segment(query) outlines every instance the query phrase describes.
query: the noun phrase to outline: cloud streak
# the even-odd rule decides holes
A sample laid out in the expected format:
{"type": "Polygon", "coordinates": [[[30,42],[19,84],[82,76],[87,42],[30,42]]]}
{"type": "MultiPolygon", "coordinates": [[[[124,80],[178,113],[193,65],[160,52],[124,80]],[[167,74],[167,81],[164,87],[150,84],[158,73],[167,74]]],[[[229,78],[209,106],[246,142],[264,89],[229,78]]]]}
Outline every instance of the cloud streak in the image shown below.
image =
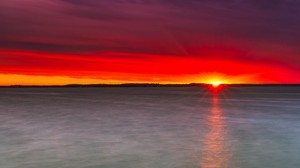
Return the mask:
{"type": "Polygon", "coordinates": [[[2,0],[0,4],[0,49],[4,50],[64,54],[68,56],[79,54],[95,59],[106,58],[105,54],[96,54],[109,52],[118,53],[150,54],[158,60],[166,56],[171,57],[207,59],[236,61],[270,65],[283,65],[294,72],[300,72],[300,51],[299,47],[300,43],[300,2],[296,0],[276,0],[272,1],[262,0],[181,0],[112,0],[108,1],[102,0],[2,0]]]}
{"type": "Polygon", "coordinates": [[[243,81],[230,81],[228,82],[241,83],[249,82],[252,83],[272,83],[289,82],[291,78],[294,79],[292,83],[300,82],[297,72],[291,70],[283,66],[278,66],[262,64],[252,64],[248,62],[244,62],[222,59],[201,59],[193,57],[186,58],[182,56],[175,57],[171,55],[158,55],[148,54],[126,53],[104,53],[93,55],[59,54],[32,52],[6,51],[0,51],[0,59],[2,60],[0,64],[0,74],[13,74],[39,76],[66,76],[74,78],[81,78],[97,80],[116,81],[130,82],[134,81],[147,82],[177,82],[181,83],[200,82],[204,81],[200,78],[205,74],[214,74],[217,72],[221,72],[236,79],[249,76],[252,78],[244,78],[243,81]]]}

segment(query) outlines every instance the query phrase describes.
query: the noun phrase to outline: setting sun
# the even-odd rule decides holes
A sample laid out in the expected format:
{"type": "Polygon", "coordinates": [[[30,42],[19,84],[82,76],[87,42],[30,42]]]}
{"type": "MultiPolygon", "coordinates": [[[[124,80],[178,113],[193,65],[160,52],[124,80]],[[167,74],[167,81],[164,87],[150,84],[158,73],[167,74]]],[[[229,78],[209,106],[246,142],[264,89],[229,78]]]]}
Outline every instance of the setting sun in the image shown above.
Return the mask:
{"type": "Polygon", "coordinates": [[[221,85],[224,84],[239,83],[240,81],[241,80],[237,80],[232,76],[220,73],[206,73],[206,74],[201,76],[201,78],[203,82],[204,83],[212,86],[212,88],[217,88],[221,85]]]}
{"type": "Polygon", "coordinates": [[[223,85],[223,83],[219,81],[216,81],[209,83],[215,88],[219,87],[222,83],[223,85]]]}

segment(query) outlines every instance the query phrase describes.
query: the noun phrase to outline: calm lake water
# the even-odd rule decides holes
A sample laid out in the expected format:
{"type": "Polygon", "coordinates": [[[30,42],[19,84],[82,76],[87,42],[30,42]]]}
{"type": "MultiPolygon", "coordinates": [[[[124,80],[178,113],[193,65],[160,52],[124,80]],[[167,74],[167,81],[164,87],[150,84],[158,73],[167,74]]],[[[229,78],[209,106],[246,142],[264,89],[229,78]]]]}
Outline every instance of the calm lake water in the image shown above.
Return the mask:
{"type": "Polygon", "coordinates": [[[214,94],[201,87],[159,87],[155,88],[147,87],[135,88],[0,88],[0,168],[7,168],[296,168],[300,167],[300,87],[236,87],[228,88],[222,92],[214,94]]]}

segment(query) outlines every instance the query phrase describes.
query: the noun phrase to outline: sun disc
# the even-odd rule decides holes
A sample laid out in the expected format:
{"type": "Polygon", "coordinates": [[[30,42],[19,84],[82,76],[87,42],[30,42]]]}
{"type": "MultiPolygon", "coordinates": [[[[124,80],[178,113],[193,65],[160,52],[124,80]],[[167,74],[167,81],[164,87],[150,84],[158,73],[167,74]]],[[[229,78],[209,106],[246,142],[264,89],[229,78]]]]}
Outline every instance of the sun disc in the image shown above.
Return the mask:
{"type": "Polygon", "coordinates": [[[222,83],[223,82],[217,81],[213,81],[215,82],[211,82],[211,85],[215,88],[219,87],[222,83]]]}

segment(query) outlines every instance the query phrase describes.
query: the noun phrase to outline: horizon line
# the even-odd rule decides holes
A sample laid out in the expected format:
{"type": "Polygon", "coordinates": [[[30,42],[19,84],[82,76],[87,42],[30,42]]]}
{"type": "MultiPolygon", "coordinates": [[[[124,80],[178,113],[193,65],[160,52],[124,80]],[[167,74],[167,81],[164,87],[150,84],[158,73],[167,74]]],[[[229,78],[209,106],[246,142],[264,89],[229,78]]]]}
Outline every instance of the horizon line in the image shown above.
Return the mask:
{"type": "MultiPolygon", "coordinates": [[[[153,87],[166,86],[203,86],[212,85],[209,83],[172,83],[168,84],[164,83],[130,83],[110,84],[100,83],[96,83],[94,84],[74,84],[54,85],[20,85],[16,84],[10,85],[0,85],[0,87],[148,87],[155,86],[153,87]]],[[[300,86],[300,83],[281,83],[283,84],[277,83],[233,83],[231,84],[225,83],[220,85],[231,86],[300,86]]]]}

